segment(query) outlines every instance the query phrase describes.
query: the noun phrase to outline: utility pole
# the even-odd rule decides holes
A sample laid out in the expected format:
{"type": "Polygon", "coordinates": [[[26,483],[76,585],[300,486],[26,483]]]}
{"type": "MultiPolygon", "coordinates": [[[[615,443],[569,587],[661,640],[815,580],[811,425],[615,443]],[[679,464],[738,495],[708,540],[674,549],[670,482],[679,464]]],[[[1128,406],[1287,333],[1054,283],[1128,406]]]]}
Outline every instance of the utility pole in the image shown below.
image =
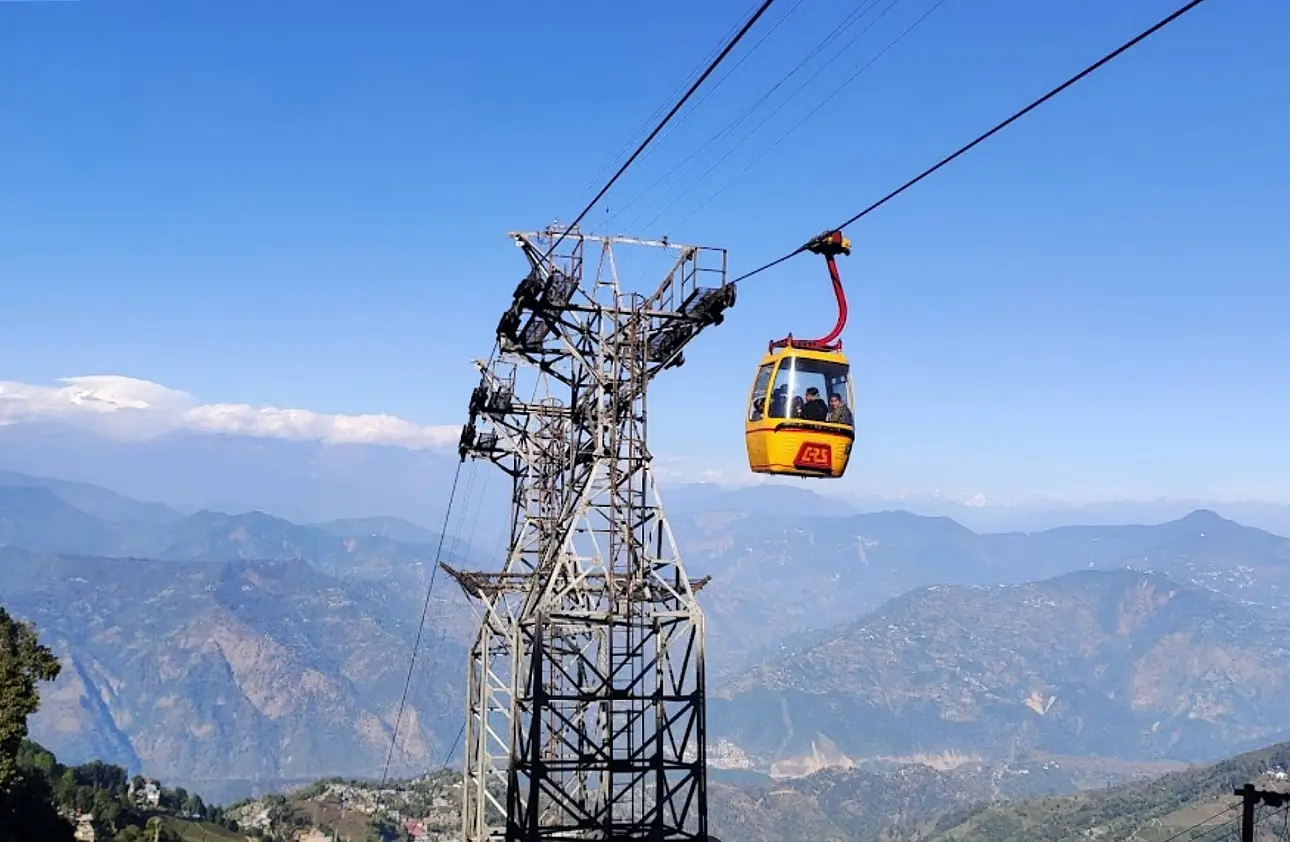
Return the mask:
{"type": "Polygon", "coordinates": [[[707,579],[689,579],[657,496],[646,437],[646,387],[660,371],[683,364],[682,349],[734,303],[735,287],[727,283],[725,250],[586,234],[553,226],[542,232],[510,234],[530,264],[497,328],[500,356],[479,363],[481,381],[472,395],[459,455],[490,460],[512,481],[511,546],[497,572],[446,571],[485,609],[468,673],[463,823],[465,842],[634,839],[661,842],[710,842],[707,832],[704,650],[703,617],[695,596],[707,579]],[[642,295],[620,288],[619,273],[630,270],[632,255],[669,253],[673,265],[655,290],[642,295]],[[548,254],[560,236],[563,248],[548,254]]]}
{"type": "Polygon", "coordinates": [[[1243,787],[1235,790],[1234,794],[1242,798],[1242,809],[1241,842],[1254,842],[1255,816],[1255,809],[1258,804],[1262,803],[1277,809],[1290,800],[1290,794],[1257,789],[1253,784],[1247,784],[1243,787]]]}

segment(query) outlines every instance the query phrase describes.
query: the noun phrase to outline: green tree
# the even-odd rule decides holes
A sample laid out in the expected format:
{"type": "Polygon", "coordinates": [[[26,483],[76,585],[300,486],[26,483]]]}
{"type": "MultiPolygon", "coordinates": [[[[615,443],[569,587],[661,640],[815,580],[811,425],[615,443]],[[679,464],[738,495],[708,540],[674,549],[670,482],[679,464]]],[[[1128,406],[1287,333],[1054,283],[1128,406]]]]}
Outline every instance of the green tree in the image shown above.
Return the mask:
{"type": "Polygon", "coordinates": [[[38,681],[53,681],[60,672],[60,663],[50,650],[39,642],[35,629],[29,624],[14,619],[0,606],[0,841],[38,839],[56,842],[73,839],[73,828],[55,811],[49,779],[29,762],[24,766],[19,761],[21,753],[24,761],[30,760],[30,752],[23,752],[28,729],[27,718],[39,708],[38,681]]]}
{"type": "Polygon", "coordinates": [[[0,842],[27,842],[34,839],[43,842],[74,842],[74,830],[71,824],[60,816],[53,805],[52,794],[47,780],[36,774],[19,775],[6,804],[0,815],[0,842]]]}
{"type": "Polygon", "coordinates": [[[0,606],[0,798],[7,799],[18,782],[17,755],[28,733],[27,718],[39,708],[38,681],[55,681],[62,666],[49,648],[40,644],[35,629],[30,624],[13,619],[4,608],[0,606]]]}
{"type": "Polygon", "coordinates": [[[84,785],[96,789],[103,789],[115,794],[124,795],[128,784],[128,778],[126,770],[118,766],[105,763],[99,760],[93,760],[78,767],[77,772],[79,781],[84,785]]]}
{"type": "Polygon", "coordinates": [[[32,768],[48,780],[55,780],[61,773],[62,768],[52,753],[35,743],[28,740],[23,743],[18,755],[18,762],[20,766],[26,766],[32,768]]]}
{"type": "Polygon", "coordinates": [[[180,809],[187,813],[196,815],[203,818],[207,818],[207,809],[200,796],[195,793],[191,793],[182,801],[180,809]]]}
{"type": "Polygon", "coordinates": [[[94,795],[95,791],[87,787],[76,787],[73,805],[78,813],[91,811],[94,804],[94,795]]]}
{"type": "Polygon", "coordinates": [[[54,786],[54,796],[57,803],[63,807],[74,808],[79,785],[74,768],[65,768],[54,786]]]}
{"type": "Polygon", "coordinates": [[[113,831],[119,829],[124,812],[118,795],[108,790],[102,789],[93,790],[92,805],[91,809],[96,819],[106,824],[113,831]]]}

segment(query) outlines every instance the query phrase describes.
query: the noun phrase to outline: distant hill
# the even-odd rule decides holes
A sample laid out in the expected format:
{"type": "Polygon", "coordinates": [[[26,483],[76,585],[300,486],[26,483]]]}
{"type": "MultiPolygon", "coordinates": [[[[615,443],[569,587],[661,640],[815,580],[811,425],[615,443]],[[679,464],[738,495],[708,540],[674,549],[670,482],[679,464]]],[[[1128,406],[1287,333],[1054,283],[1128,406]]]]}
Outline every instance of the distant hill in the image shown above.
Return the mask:
{"type": "MultiPolygon", "coordinates": [[[[775,781],[753,774],[735,780],[717,771],[709,777],[709,825],[716,838],[741,842],[781,842],[792,839],[833,842],[1085,842],[1090,838],[1126,842],[1194,842],[1235,838],[1237,811],[1233,790],[1247,783],[1285,792],[1290,743],[1282,743],[1210,765],[1161,775],[1136,774],[1132,780],[1080,792],[1080,763],[1058,758],[1000,765],[968,763],[951,770],[937,770],[923,764],[898,765],[881,771],[823,771],[801,779],[775,781]]],[[[246,830],[309,826],[363,839],[378,799],[373,783],[330,779],[281,795],[232,805],[226,812],[246,830]]],[[[415,780],[391,781],[380,801],[383,811],[397,810],[404,822],[442,835],[456,832],[459,823],[460,793],[457,774],[434,771],[415,780]]],[[[1257,813],[1257,842],[1288,842],[1287,809],[1263,808],[1257,813]]]]}
{"type": "Polygon", "coordinates": [[[0,471],[0,488],[33,488],[46,489],[53,495],[67,504],[98,519],[114,523],[135,523],[153,526],[180,518],[180,513],[170,507],[157,503],[143,503],[102,487],[90,484],[33,476],[12,471],[0,471]]]}
{"type": "MultiPolygon", "coordinates": [[[[325,443],[209,433],[171,433],[147,440],[118,440],[69,424],[50,420],[0,426],[0,469],[41,477],[54,476],[109,488],[139,500],[161,501],[187,514],[204,508],[236,513],[257,510],[300,523],[320,523],[337,519],[395,516],[429,529],[440,529],[457,456],[451,449],[412,451],[393,446],[325,443]]],[[[934,494],[892,497],[847,495],[835,483],[774,483],[738,488],[678,480],[664,483],[664,501],[675,515],[726,508],[736,504],[780,516],[835,516],[900,509],[927,516],[948,516],[978,532],[1037,531],[1067,524],[1120,525],[1174,521],[1192,510],[1209,508],[1233,520],[1281,534],[1290,534],[1290,504],[1258,501],[1230,502],[1172,499],[1074,504],[1041,501],[1018,504],[947,498],[934,494]]],[[[481,528],[503,525],[509,498],[505,484],[496,480],[475,490],[483,502],[481,528]]]]}
{"type": "MultiPolygon", "coordinates": [[[[309,527],[259,512],[232,515],[208,510],[184,516],[173,512],[143,520],[109,520],[80,509],[70,501],[92,495],[86,489],[110,496],[113,492],[77,484],[77,494],[66,495],[64,484],[24,477],[19,484],[8,484],[15,475],[0,475],[0,546],[14,546],[41,553],[114,558],[142,558],[181,561],[203,561],[304,559],[323,572],[345,579],[377,580],[386,583],[407,612],[418,612],[436,557],[455,566],[470,567],[478,553],[459,536],[448,536],[440,551],[438,535],[396,518],[342,520],[309,527]],[[409,543],[406,538],[421,539],[422,543],[409,543]]],[[[146,505],[119,496],[118,510],[154,511],[146,505]]]]}
{"type": "MultiPolygon", "coordinates": [[[[704,592],[713,677],[717,680],[757,663],[796,634],[819,634],[909,590],[933,584],[985,584],[1033,581],[1080,569],[1136,568],[1159,571],[1271,609],[1290,609],[1290,541],[1202,511],[1156,526],[1065,527],[1038,533],[977,534],[947,518],[929,518],[899,511],[827,517],[817,495],[801,489],[769,487],[728,493],[686,485],[691,506],[717,506],[674,515],[673,524],[687,565],[694,575],[712,574],[714,581],[704,592]],[[809,517],[774,514],[781,498],[815,514],[809,517]]],[[[0,473],[0,543],[51,553],[186,560],[271,559],[302,558],[332,575],[388,581],[410,611],[417,611],[440,542],[437,533],[396,517],[347,518],[309,527],[261,512],[233,514],[205,510],[185,515],[90,486],[0,473]],[[97,515],[75,504],[87,498],[95,511],[139,516],[123,521],[97,515]]],[[[443,559],[456,566],[496,567],[501,533],[464,518],[452,522],[466,532],[445,539],[443,559]]]]}
{"type": "MultiPolygon", "coordinates": [[[[997,766],[967,765],[945,773],[921,765],[901,766],[884,773],[825,771],[795,781],[711,783],[711,824],[718,836],[743,842],[779,842],[790,838],[839,842],[1086,842],[1090,839],[1124,842],[1194,842],[1236,839],[1239,800],[1232,791],[1250,782],[1275,791],[1287,791],[1286,770],[1290,768],[1290,743],[1280,743],[1210,765],[1073,792],[1079,764],[1062,758],[997,766]]],[[[1285,842],[1290,839],[1289,809],[1259,808],[1256,842],[1285,842]]]]}
{"type": "MultiPolygon", "coordinates": [[[[0,546],[17,546],[44,552],[192,560],[243,558],[306,558],[341,573],[360,573],[377,558],[400,558],[410,561],[435,553],[438,535],[397,519],[337,521],[315,527],[299,525],[258,511],[234,515],[209,511],[139,520],[115,520],[96,515],[70,502],[61,488],[36,485],[5,485],[5,477],[0,477],[0,546]],[[390,537],[390,532],[422,540],[419,544],[390,537]]],[[[459,539],[450,540],[445,548],[460,557],[466,553],[459,539]]]]}
{"type": "MultiPolygon", "coordinates": [[[[1128,840],[1151,842],[1186,839],[1236,839],[1239,800],[1232,791],[1249,783],[1277,791],[1286,791],[1286,770],[1290,769],[1290,743],[1282,743],[1210,765],[1101,791],[1091,791],[1073,797],[1040,799],[1013,804],[982,805],[961,815],[949,815],[909,836],[892,838],[930,842],[1026,842],[1041,838],[1047,842],[1084,842],[1089,839],[1128,840]]],[[[1257,842],[1283,842],[1290,839],[1289,810],[1260,807],[1256,820],[1257,842]]]]}
{"type": "Polygon", "coordinates": [[[70,504],[48,488],[33,486],[0,486],[0,546],[19,546],[42,552],[61,551],[76,553],[112,552],[119,549],[118,528],[70,504]]]}
{"type": "Polygon", "coordinates": [[[947,518],[929,518],[898,511],[838,517],[790,518],[726,509],[677,517],[673,525],[692,573],[714,575],[714,583],[703,591],[712,645],[723,657],[711,667],[720,677],[756,663],[793,634],[813,635],[853,619],[910,590],[933,585],[979,585],[1035,581],[1078,570],[1131,568],[1157,571],[1274,612],[1290,608],[1290,540],[1232,522],[1202,510],[1176,521],[1152,526],[1065,527],[1038,533],[977,534],[947,518]]]}
{"type": "MultiPolygon", "coordinates": [[[[872,840],[876,834],[970,809],[983,801],[1076,792],[1071,774],[1054,762],[994,768],[978,764],[942,772],[914,764],[879,772],[828,772],[793,782],[775,782],[758,775],[735,781],[719,772],[709,778],[710,829],[719,839],[753,842],[872,840]]],[[[332,779],[318,782],[280,797],[263,798],[232,806],[227,812],[245,829],[282,830],[303,816],[313,828],[335,830],[354,839],[364,838],[378,800],[375,784],[332,779]]],[[[402,820],[446,838],[460,829],[460,775],[435,771],[414,780],[389,782],[380,803],[383,811],[397,810],[402,820]]]]}
{"type": "Polygon", "coordinates": [[[829,765],[869,762],[876,759],[969,758],[1000,760],[1037,754],[1090,755],[1138,760],[1206,760],[1290,734],[1290,627],[1214,592],[1156,575],[1120,570],[1080,572],[1029,585],[924,587],[892,601],[827,638],[769,660],[717,688],[710,699],[710,738],[746,765],[792,775],[829,765]]]}
{"type": "Polygon", "coordinates": [[[386,538],[406,544],[432,545],[439,540],[439,534],[400,518],[392,517],[370,517],[341,519],[318,524],[319,528],[342,537],[361,536],[386,538]]]}
{"type": "Polygon", "coordinates": [[[994,766],[973,763],[951,770],[938,770],[922,764],[902,765],[884,772],[830,770],[792,781],[713,782],[710,786],[710,825],[720,839],[744,842],[777,842],[798,839],[814,842],[850,842],[875,840],[896,829],[916,826],[944,815],[971,808],[983,802],[1077,792],[1071,776],[1057,763],[1042,763],[994,766]]]}
{"type": "MultiPolygon", "coordinates": [[[[60,557],[0,548],[0,593],[11,611],[35,622],[39,635],[64,661],[63,676],[43,693],[42,708],[31,720],[32,736],[67,758],[96,758],[167,779],[219,801],[259,787],[335,774],[373,775],[384,763],[416,633],[415,621],[390,608],[388,592],[377,583],[343,582],[301,561],[180,562],[60,557]]],[[[460,724],[464,651],[436,613],[402,725],[395,767],[419,769],[440,764],[460,724]]]]}
{"type": "MultiPolygon", "coordinates": [[[[0,469],[33,476],[54,477],[110,488],[137,500],[161,501],[184,512],[211,509],[233,512],[259,510],[298,522],[318,523],[336,519],[396,516],[432,529],[443,523],[444,509],[457,458],[454,451],[412,450],[392,446],[328,443],[205,433],[170,433],[146,440],[118,440],[56,422],[0,425],[0,469]]],[[[496,481],[475,491],[485,502],[484,522],[491,523],[503,516],[509,498],[502,483],[496,481]]]]}

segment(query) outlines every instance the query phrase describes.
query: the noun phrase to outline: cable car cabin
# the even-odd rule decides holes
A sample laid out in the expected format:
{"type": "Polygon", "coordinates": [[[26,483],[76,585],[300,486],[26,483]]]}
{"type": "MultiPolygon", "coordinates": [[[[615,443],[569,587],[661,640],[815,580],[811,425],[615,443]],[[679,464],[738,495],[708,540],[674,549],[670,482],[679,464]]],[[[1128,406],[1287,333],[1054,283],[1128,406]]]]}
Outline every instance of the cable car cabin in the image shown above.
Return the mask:
{"type": "Polygon", "coordinates": [[[745,434],[749,465],[752,472],[813,478],[841,478],[847,469],[854,437],[854,423],[848,361],[842,351],[840,337],[847,322],[847,303],[835,256],[851,253],[850,241],[837,229],[815,237],[800,249],[824,256],[837,304],[837,320],[831,332],[821,339],[807,340],[794,339],[791,333],[783,339],[769,342],[767,355],[762,358],[750,395],[745,434]]]}
{"type": "Polygon", "coordinates": [[[745,431],[749,464],[752,472],[815,478],[841,478],[846,471],[854,437],[854,423],[848,361],[841,351],[790,346],[772,349],[761,361],[751,391],[745,431]]]}

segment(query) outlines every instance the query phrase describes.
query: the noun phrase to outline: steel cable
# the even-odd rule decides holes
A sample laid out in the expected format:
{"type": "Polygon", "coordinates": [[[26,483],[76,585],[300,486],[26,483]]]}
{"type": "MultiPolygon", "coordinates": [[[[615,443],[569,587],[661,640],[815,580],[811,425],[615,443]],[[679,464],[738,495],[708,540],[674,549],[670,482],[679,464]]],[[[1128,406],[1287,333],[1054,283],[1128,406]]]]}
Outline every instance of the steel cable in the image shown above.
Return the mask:
{"type": "MultiPolygon", "coordinates": [[[[837,226],[827,230],[834,231],[843,229],[871,213],[997,133],[1107,64],[1198,6],[1206,0],[1190,0],[1186,4],[1126,42],[960,148],[918,174],[837,226]]],[[[737,277],[729,283],[737,284],[778,265],[807,250],[807,246],[803,245],[775,259],[737,277]]]]}

